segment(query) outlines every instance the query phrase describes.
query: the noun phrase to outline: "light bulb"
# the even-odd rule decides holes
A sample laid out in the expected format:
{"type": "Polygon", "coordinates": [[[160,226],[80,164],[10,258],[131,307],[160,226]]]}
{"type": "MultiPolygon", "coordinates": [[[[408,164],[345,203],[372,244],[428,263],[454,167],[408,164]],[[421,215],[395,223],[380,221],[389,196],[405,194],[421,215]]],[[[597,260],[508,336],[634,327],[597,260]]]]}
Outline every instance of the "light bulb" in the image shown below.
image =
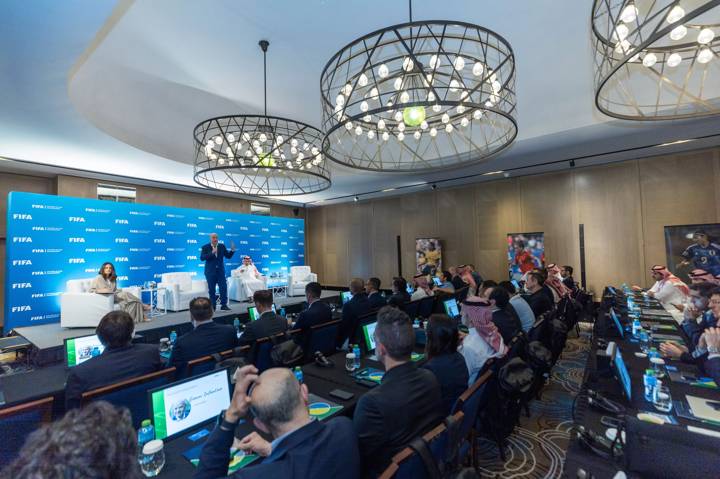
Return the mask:
{"type": "Polygon", "coordinates": [[[303,145],[303,149],[304,151],[308,151],[310,147],[310,146],[306,141],[303,145]]]}
{"type": "Polygon", "coordinates": [[[674,23],[678,21],[684,17],[685,13],[684,9],[678,5],[675,5],[668,14],[666,19],[668,23],[674,23]]]}
{"type": "Polygon", "coordinates": [[[262,147],[258,147],[256,148],[255,149],[255,153],[259,155],[263,153],[263,151],[262,147]]]}
{"type": "Polygon", "coordinates": [[[407,91],[403,91],[400,96],[400,102],[402,103],[406,103],[410,100],[409,95],[407,91]]]}
{"type": "Polygon", "coordinates": [[[242,135],[242,137],[245,142],[249,142],[250,138],[250,137],[249,133],[245,132],[242,135]]]}
{"type": "Polygon", "coordinates": [[[430,129],[430,136],[434,138],[437,134],[437,129],[433,127],[433,128],[430,129]]]}
{"type": "Polygon", "coordinates": [[[352,122],[349,121],[345,123],[345,126],[347,130],[352,130],[353,126],[352,122]]]}
{"type": "Polygon", "coordinates": [[[406,127],[405,126],[404,122],[400,122],[397,126],[398,131],[403,132],[404,132],[406,127]]]}
{"type": "Polygon", "coordinates": [[[368,139],[373,140],[375,136],[375,134],[373,130],[368,130],[367,135],[368,139]]]}
{"type": "Polygon", "coordinates": [[[215,136],[214,139],[213,139],[216,145],[221,145],[223,141],[221,137],[219,136],[215,136]]]}
{"type": "Polygon", "coordinates": [[[420,140],[421,136],[421,135],[420,131],[415,131],[413,135],[414,139],[416,140],[420,140]]]}
{"type": "Polygon", "coordinates": [[[394,120],[398,122],[402,121],[403,117],[403,116],[402,112],[398,111],[394,113],[394,120]]]}
{"type": "Polygon", "coordinates": [[[230,147],[226,147],[226,153],[228,156],[232,156],[232,149],[230,147]]]}
{"type": "Polygon", "coordinates": [[[480,109],[476,109],[473,113],[473,118],[476,120],[478,120],[482,118],[482,112],[480,109]]]}
{"type": "Polygon", "coordinates": [[[412,70],[414,66],[413,62],[409,57],[405,57],[403,61],[403,69],[407,72],[411,71],[412,70]]]}
{"type": "Polygon", "coordinates": [[[669,35],[672,40],[676,41],[680,40],[686,36],[687,32],[687,28],[683,25],[679,25],[672,30],[669,35]]]}
{"type": "Polygon", "coordinates": [[[614,31],[612,36],[614,40],[619,41],[626,39],[629,33],[629,30],[627,26],[623,24],[618,24],[620,25],[617,25],[614,31]]]}
{"type": "Polygon", "coordinates": [[[682,59],[681,55],[677,53],[672,53],[668,58],[666,62],[669,67],[675,67],[681,63],[682,59]]]}
{"type": "Polygon", "coordinates": [[[450,119],[449,115],[446,113],[444,113],[441,118],[441,121],[444,123],[448,123],[450,119]]]}
{"type": "Polygon", "coordinates": [[[629,3],[622,11],[620,15],[620,20],[625,23],[631,23],[635,21],[637,17],[638,13],[638,9],[633,3],[629,3]]]}
{"type": "Polygon", "coordinates": [[[377,124],[377,127],[380,129],[385,129],[385,121],[382,119],[380,119],[377,124]]]}
{"type": "Polygon", "coordinates": [[[467,127],[469,123],[469,119],[468,121],[467,117],[463,117],[461,120],[461,126],[463,127],[467,127]]]}
{"type": "Polygon", "coordinates": [[[625,39],[620,42],[617,43],[615,47],[615,52],[619,54],[623,54],[627,53],[631,49],[631,45],[629,41],[625,39]]]}
{"type": "Polygon", "coordinates": [[[344,95],[340,94],[338,94],[336,98],[336,105],[342,107],[345,103],[345,99],[344,95]]]}
{"type": "Polygon", "coordinates": [[[298,140],[296,138],[292,138],[290,143],[292,147],[297,147],[298,143],[298,140]]]}
{"type": "Polygon", "coordinates": [[[359,136],[362,134],[362,130],[361,126],[357,126],[355,129],[355,133],[358,137],[359,136]]]}
{"type": "Polygon", "coordinates": [[[265,143],[267,140],[267,136],[263,133],[262,132],[259,136],[260,143],[265,143]]]}
{"type": "Polygon", "coordinates": [[[420,126],[422,130],[426,130],[428,128],[428,124],[427,121],[422,121],[420,125],[420,126]]]}
{"type": "Polygon", "coordinates": [[[458,89],[460,85],[458,81],[454,79],[453,79],[450,81],[449,88],[451,92],[456,92],[458,89]]]}
{"type": "Polygon", "coordinates": [[[479,62],[476,62],[473,67],[472,71],[473,75],[478,76],[482,75],[482,74],[484,70],[483,64],[479,62]]]}
{"type": "Polygon", "coordinates": [[[252,143],[253,148],[258,148],[260,145],[260,143],[258,139],[254,139],[252,143]]]}
{"type": "Polygon", "coordinates": [[[402,79],[403,78],[399,77],[395,79],[393,85],[395,89],[396,90],[400,90],[402,86],[402,79]]]}
{"type": "Polygon", "coordinates": [[[714,55],[712,51],[708,48],[704,47],[698,52],[697,57],[697,61],[702,64],[705,64],[712,60],[712,59],[714,55]]]}
{"type": "Polygon", "coordinates": [[[383,131],[382,137],[383,141],[388,141],[389,137],[389,134],[386,130],[384,133],[383,131]]]}
{"type": "Polygon", "coordinates": [[[363,116],[363,121],[367,123],[370,123],[372,120],[372,116],[368,114],[368,115],[363,116]]]}
{"type": "Polygon", "coordinates": [[[404,133],[400,132],[397,135],[398,142],[399,141],[403,141],[405,136],[404,133]]]}
{"type": "Polygon", "coordinates": [[[440,66],[441,62],[440,58],[436,55],[435,54],[431,56],[431,57],[428,64],[429,64],[430,68],[434,70],[440,66]]]}
{"type": "Polygon", "coordinates": [[[227,135],[227,138],[230,143],[235,142],[235,135],[231,133],[227,135]]]}
{"type": "Polygon", "coordinates": [[[246,149],[245,156],[249,158],[252,156],[252,152],[249,148],[247,151],[246,149]]]}
{"type": "Polygon", "coordinates": [[[467,90],[463,90],[460,94],[460,100],[462,101],[466,101],[469,95],[468,91],[467,90]]]}
{"type": "Polygon", "coordinates": [[[445,130],[447,133],[451,133],[452,132],[454,128],[452,124],[453,123],[448,123],[445,128],[445,130]]]}
{"type": "Polygon", "coordinates": [[[465,65],[465,61],[463,57],[459,56],[455,58],[454,63],[454,68],[458,71],[460,71],[464,69],[465,65]]]}
{"type": "Polygon", "coordinates": [[[276,138],[276,142],[279,146],[280,145],[284,142],[284,137],[282,135],[278,135],[276,138]]]}
{"type": "Polygon", "coordinates": [[[225,161],[223,158],[220,158],[218,161],[219,164],[222,165],[226,162],[225,161]]]}
{"type": "Polygon", "coordinates": [[[431,74],[426,74],[426,86],[433,83],[434,79],[434,76],[431,74]]]}
{"type": "Polygon", "coordinates": [[[709,28],[703,28],[699,33],[697,38],[697,42],[704,45],[709,43],[713,40],[715,36],[714,31],[709,28]]]}
{"type": "Polygon", "coordinates": [[[376,100],[379,94],[377,87],[373,87],[370,92],[370,97],[376,100]]]}
{"type": "Polygon", "coordinates": [[[496,80],[492,82],[491,87],[494,93],[497,94],[501,91],[502,86],[500,82],[496,80]]]}
{"type": "MultiPolygon", "coordinates": [[[[299,162],[303,160],[305,156],[304,155],[301,151],[297,156],[297,160],[295,160],[299,162]]],[[[360,128],[359,126],[358,128],[360,128]]]]}
{"type": "Polygon", "coordinates": [[[316,147],[314,145],[311,149],[311,154],[314,156],[318,155],[319,151],[320,150],[316,147]]]}
{"type": "Polygon", "coordinates": [[[433,92],[428,92],[427,99],[428,102],[431,102],[435,100],[435,96],[433,92]]]}
{"type": "Polygon", "coordinates": [[[410,126],[418,126],[425,120],[426,116],[425,108],[422,106],[415,106],[413,107],[408,107],[403,110],[403,119],[406,124],[410,126]]]}
{"type": "Polygon", "coordinates": [[[349,83],[348,83],[343,87],[342,92],[345,96],[350,96],[350,95],[352,92],[352,85],[349,83]]]}
{"type": "Polygon", "coordinates": [[[360,105],[360,107],[361,111],[365,112],[368,111],[369,107],[367,101],[362,101],[360,105]]]}
{"type": "Polygon", "coordinates": [[[463,114],[465,111],[465,107],[463,105],[459,105],[456,109],[457,113],[459,114],[463,114]]]}
{"type": "Polygon", "coordinates": [[[432,110],[437,113],[441,111],[441,106],[439,104],[435,104],[434,106],[433,104],[432,110]]]}
{"type": "Polygon", "coordinates": [[[643,61],[643,65],[647,67],[651,67],[657,62],[657,58],[655,54],[653,53],[648,53],[644,56],[643,61]]]}
{"type": "Polygon", "coordinates": [[[378,74],[381,78],[385,78],[389,75],[389,71],[388,67],[384,64],[381,64],[378,69],[378,74]]]}
{"type": "Polygon", "coordinates": [[[367,76],[363,73],[361,73],[358,79],[358,84],[362,87],[366,86],[368,84],[368,80],[367,76]]]}
{"type": "Polygon", "coordinates": [[[210,155],[210,159],[213,160],[217,159],[217,155],[213,153],[210,155]]]}

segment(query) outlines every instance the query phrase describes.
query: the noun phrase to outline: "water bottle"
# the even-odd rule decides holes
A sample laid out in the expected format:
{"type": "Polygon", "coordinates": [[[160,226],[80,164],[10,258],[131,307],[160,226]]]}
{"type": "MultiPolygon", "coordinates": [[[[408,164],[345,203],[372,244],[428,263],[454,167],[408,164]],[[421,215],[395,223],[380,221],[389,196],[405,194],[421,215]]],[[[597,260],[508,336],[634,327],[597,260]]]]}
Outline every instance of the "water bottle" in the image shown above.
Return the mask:
{"type": "Polygon", "coordinates": [[[138,460],[141,465],[144,458],[142,452],[143,448],[146,443],[155,439],[155,435],[154,428],[152,424],[150,419],[146,419],[142,421],[140,429],[138,431],[138,460]]]}
{"type": "Polygon", "coordinates": [[[294,374],[299,383],[303,383],[303,372],[301,368],[301,367],[298,366],[294,368],[294,374]]]}
{"type": "Polygon", "coordinates": [[[355,344],[352,349],[353,352],[355,356],[354,363],[354,370],[359,370],[361,366],[361,353],[360,348],[358,344],[355,344]]]}
{"type": "Polygon", "coordinates": [[[280,308],[279,311],[279,315],[283,317],[284,318],[286,317],[286,313],[285,308],[280,308]]]}
{"type": "Polygon", "coordinates": [[[236,331],[236,334],[237,338],[241,338],[240,323],[239,319],[235,318],[233,322],[233,325],[236,331]]]}
{"type": "Polygon", "coordinates": [[[638,317],[633,320],[632,327],[632,336],[636,338],[638,338],[642,330],[642,326],[640,321],[638,317]]]}
{"type": "Polygon", "coordinates": [[[640,344],[640,348],[642,352],[647,354],[649,350],[650,339],[649,336],[648,331],[642,328],[640,328],[638,332],[639,336],[640,344]]]}
{"type": "Polygon", "coordinates": [[[655,390],[657,382],[657,378],[655,377],[653,369],[646,369],[643,377],[644,387],[644,396],[646,401],[652,402],[655,396],[655,390]]]}
{"type": "Polygon", "coordinates": [[[175,330],[172,330],[170,333],[169,338],[171,346],[172,348],[175,344],[177,339],[177,334],[175,330]]]}

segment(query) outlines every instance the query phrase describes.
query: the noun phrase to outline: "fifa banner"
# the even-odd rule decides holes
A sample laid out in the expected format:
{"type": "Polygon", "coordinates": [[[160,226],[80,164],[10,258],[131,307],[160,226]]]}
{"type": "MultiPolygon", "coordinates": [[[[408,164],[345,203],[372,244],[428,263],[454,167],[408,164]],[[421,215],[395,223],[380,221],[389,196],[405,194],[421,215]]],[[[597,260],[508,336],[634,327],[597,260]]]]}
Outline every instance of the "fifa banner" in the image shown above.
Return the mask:
{"type": "Polygon", "coordinates": [[[95,277],[103,263],[108,261],[114,263],[118,277],[118,287],[140,285],[148,281],[160,282],[161,274],[168,272],[188,272],[203,279],[204,263],[200,259],[201,246],[209,242],[209,234],[216,232],[229,249],[232,240],[237,250],[234,257],[225,261],[227,273],[242,262],[242,256],[249,255],[261,272],[271,278],[287,275],[290,266],[304,264],[304,220],[215,211],[107,201],[28,193],[12,192],[8,195],[5,302],[5,332],[17,327],[58,322],[60,318],[60,297],[68,280],[95,277]]]}

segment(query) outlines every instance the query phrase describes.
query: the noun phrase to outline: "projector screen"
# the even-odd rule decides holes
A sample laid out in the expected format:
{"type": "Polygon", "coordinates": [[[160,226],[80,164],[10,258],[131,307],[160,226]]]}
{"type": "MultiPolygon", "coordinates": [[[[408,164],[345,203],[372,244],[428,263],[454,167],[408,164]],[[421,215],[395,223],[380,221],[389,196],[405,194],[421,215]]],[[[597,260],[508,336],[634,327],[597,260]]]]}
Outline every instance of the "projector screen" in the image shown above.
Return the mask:
{"type": "MultiPolygon", "coordinates": [[[[29,193],[12,192],[8,196],[5,301],[5,332],[17,327],[58,322],[60,317],[60,296],[65,290],[68,279],[94,278],[103,262],[113,262],[118,276],[118,287],[141,285],[147,281],[159,282],[162,272],[189,272],[199,279],[203,279],[204,264],[200,259],[200,248],[209,241],[209,234],[215,232],[227,246],[233,241],[238,249],[234,257],[225,261],[227,275],[242,262],[242,255],[250,255],[258,269],[270,279],[287,273],[292,265],[304,265],[304,220],[299,219],[106,201],[29,193]]],[[[222,207],[223,199],[218,198],[218,206],[222,207]]]]}

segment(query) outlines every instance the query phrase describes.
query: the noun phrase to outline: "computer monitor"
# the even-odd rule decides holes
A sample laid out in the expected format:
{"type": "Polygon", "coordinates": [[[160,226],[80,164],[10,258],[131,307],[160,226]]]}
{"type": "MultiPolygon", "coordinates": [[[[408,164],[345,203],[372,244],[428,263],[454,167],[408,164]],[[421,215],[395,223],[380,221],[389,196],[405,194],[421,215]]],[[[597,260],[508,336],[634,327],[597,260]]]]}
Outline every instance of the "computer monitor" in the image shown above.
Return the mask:
{"type": "Polygon", "coordinates": [[[97,335],[89,335],[73,338],[65,339],[64,344],[66,364],[67,367],[74,367],[94,357],[99,355],[104,351],[104,347],[97,335]]]}
{"type": "Polygon", "coordinates": [[[436,286],[442,286],[442,284],[443,284],[441,279],[437,277],[432,277],[433,281],[436,286]]]}
{"type": "MultiPolygon", "coordinates": [[[[260,315],[257,310],[258,309],[254,306],[250,306],[248,309],[248,314],[250,318],[251,321],[255,321],[255,320],[259,319],[260,315]]],[[[276,307],[273,303],[272,308],[273,313],[276,313],[276,307]]]]}
{"type": "Polygon", "coordinates": [[[363,334],[365,341],[366,350],[368,354],[372,354],[374,351],[376,346],[375,342],[374,333],[377,323],[378,322],[373,322],[363,325],[362,328],[363,334]]]}
{"type": "Polygon", "coordinates": [[[624,332],[623,328],[615,311],[614,308],[610,308],[610,313],[613,320],[618,330],[620,337],[620,338],[624,338],[624,332]]]}
{"type": "Polygon", "coordinates": [[[343,305],[350,301],[352,298],[352,293],[349,291],[344,291],[341,293],[341,297],[342,303],[343,305]]]}
{"type": "Polygon", "coordinates": [[[625,395],[629,401],[632,399],[632,393],[631,380],[628,371],[621,354],[619,346],[616,350],[614,360],[614,366],[617,377],[621,384],[625,395]]]}
{"type": "Polygon", "coordinates": [[[450,318],[455,318],[461,315],[459,309],[458,304],[455,298],[453,298],[444,301],[443,305],[446,313],[450,318]]]}
{"type": "Polygon", "coordinates": [[[215,419],[221,412],[229,407],[230,401],[230,384],[227,369],[222,369],[153,389],[148,391],[150,411],[155,430],[156,439],[165,439],[173,437],[209,420],[215,419]]]}

